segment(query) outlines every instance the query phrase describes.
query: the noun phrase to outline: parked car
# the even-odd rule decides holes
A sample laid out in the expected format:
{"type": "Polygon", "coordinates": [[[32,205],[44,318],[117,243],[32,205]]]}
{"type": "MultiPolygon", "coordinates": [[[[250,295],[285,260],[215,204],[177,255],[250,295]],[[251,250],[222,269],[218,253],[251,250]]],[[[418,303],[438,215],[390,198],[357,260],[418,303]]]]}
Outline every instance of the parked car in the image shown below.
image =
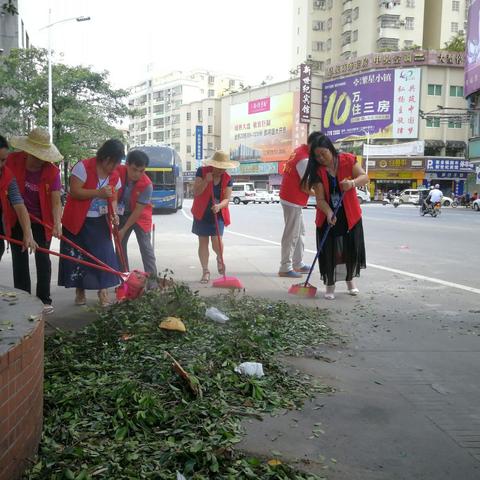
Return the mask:
{"type": "Polygon", "coordinates": [[[261,190],[257,189],[255,193],[255,198],[254,203],[269,203],[272,201],[271,198],[271,194],[266,190],[261,190]]]}
{"type": "Polygon", "coordinates": [[[270,193],[271,202],[274,203],[280,203],[280,201],[279,190],[272,190],[270,193]]]}
{"type": "MultiPolygon", "coordinates": [[[[420,192],[426,189],[408,189],[400,192],[400,203],[412,203],[417,205],[419,204],[420,192]]],[[[452,198],[447,196],[443,196],[441,203],[442,207],[447,207],[452,206],[453,202],[452,198]]]]}
{"type": "Polygon", "coordinates": [[[256,193],[254,183],[244,182],[246,183],[234,183],[232,187],[232,192],[231,201],[237,205],[241,203],[246,204],[256,201],[256,193]]]}
{"type": "MultiPolygon", "coordinates": [[[[360,204],[371,201],[370,196],[368,192],[360,188],[357,188],[356,193],[360,204]]],[[[307,203],[307,207],[311,206],[316,207],[316,197],[312,195],[310,195],[307,203]]]]}
{"type": "Polygon", "coordinates": [[[476,199],[478,200],[473,201],[472,206],[473,209],[478,212],[479,210],[480,212],[480,199],[476,199]]]}

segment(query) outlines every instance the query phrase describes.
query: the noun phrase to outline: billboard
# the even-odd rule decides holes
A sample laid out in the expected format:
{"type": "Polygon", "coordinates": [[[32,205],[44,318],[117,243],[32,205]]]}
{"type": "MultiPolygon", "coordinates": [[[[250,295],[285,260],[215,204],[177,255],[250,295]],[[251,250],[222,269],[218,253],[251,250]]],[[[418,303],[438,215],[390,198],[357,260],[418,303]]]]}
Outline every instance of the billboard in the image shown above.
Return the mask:
{"type": "Polygon", "coordinates": [[[203,159],[203,126],[199,125],[197,125],[195,131],[195,145],[196,143],[195,152],[195,159],[199,161],[203,159]]]}
{"type": "Polygon", "coordinates": [[[421,72],[419,68],[407,68],[405,69],[384,69],[330,81],[323,84],[323,95],[322,106],[323,118],[322,125],[324,133],[329,136],[332,141],[351,140],[367,137],[367,132],[372,138],[399,139],[410,139],[418,137],[419,108],[420,94],[420,82],[421,72]]]}
{"type": "Polygon", "coordinates": [[[468,20],[466,44],[465,75],[465,85],[464,92],[465,96],[468,96],[476,91],[480,90],[480,15],[480,0],[473,0],[470,5],[468,15],[468,20]]]}
{"type": "Polygon", "coordinates": [[[306,142],[307,130],[307,125],[300,123],[299,113],[300,97],[299,92],[290,92],[279,95],[262,98],[230,106],[230,155],[232,160],[236,160],[242,163],[263,162],[279,162],[287,160],[295,147],[306,142]]]}

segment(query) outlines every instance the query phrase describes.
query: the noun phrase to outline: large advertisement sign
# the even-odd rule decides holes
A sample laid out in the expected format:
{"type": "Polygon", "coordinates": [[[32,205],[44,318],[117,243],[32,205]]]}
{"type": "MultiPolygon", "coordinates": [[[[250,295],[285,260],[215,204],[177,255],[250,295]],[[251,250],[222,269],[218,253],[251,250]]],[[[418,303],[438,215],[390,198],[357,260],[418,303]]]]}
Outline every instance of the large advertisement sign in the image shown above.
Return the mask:
{"type": "Polygon", "coordinates": [[[478,90],[480,90],[480,0],[473,0],[470,5],[468,15],[468,23],[465,66],[465,86],[464,91],[466,97],[478,90]]]}
{"type": "Polygon", "coordinates": [[[287,160],[293,148],[306,141],[307,131],[307,125],[300,123],[299,113],[300,97],[299,92],[289,92],[284,94],[258,99],[252,101],[231,106],[230,117],[230,157],[242,163],[263,162],[279,162],[287,160]]]}
{"type": "Polygon", "coordinates": [[[300,118],[300,123],[310,124],[311,108],[312,80],[312,75],[311,68],[308,64],[300,64],[300,110],[299,114],[300,118]]]}
{"type": "Polygon", "coordinates": [[[385,69],[331,81],[323,84],[323,131],[334,141],[366,138],[368,133],[371,138],[400,139],[417,138],[418,132],[420,89],[420,80],[421,72],[419,68],[410,68],[406,69],[385,69]]]}
{"type": "Polygon", "coordinates": [[[195,151],[195,159],[199,161],[203,159],[203,126],[199,125],[197,125],[195,131],[195,140],[196,144],[195,151]]]}

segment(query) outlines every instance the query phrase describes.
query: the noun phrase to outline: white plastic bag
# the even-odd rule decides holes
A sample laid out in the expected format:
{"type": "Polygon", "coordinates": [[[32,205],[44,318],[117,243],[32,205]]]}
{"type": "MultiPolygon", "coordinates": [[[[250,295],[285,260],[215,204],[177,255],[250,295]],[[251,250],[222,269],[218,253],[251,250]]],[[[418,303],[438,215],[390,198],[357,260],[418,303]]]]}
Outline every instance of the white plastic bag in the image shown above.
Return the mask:
{"type": "Polygon", "coordinates": [[[219,323],[226,323],[229,319],[229,317],[215,307],[211,307],[206,309],[206,318],[216,322],[219,323]]]}
{"type": "Polygon", "coordinates": [[[248,376],[260,378],[264,376],[263,367],[262,363],[252,362],[245,362],[235,367],[234,372],[248,376]]]}
{"type": "Polygon", "coordinates": [[[176,474],[176,480],[186,480],[186,477],[182,474],[177,471],[176,474]]]}

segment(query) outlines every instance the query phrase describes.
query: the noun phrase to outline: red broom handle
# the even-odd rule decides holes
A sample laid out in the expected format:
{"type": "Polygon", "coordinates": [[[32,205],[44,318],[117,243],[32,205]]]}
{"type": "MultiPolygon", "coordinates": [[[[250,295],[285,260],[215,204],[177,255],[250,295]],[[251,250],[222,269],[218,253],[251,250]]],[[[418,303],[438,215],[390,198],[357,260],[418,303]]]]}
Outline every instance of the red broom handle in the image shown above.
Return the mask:
{"type": "MultiPolygon", "coordinates": [[[[81,247],[74,242],[63,235],[59,238],[76,249],[81,253],[85,255],[90,258],[90,259],[107,268],[113,268],[99,259],[92,254],[81,247]]],[[[30,217],[36,222],[42,225],[50,230],[53,230],[53,227],[51,225],[32,214],[29,212],[30,217]]]]}
{"type": "MultiPolygon", "coordinates": [[[[124,274],[110,267],[106,267],[79,259],[71,256],[60,253],[41,247],[37,247],[36,250],[42,253],[50,254],[77,263],[113,274],[120,276],[123,280],[124,274]]],[[[0,239],[23,246],[24,245],[22,241],[8,237],[4,235],[0,235],[0,239]]]]}
{"type": "MultiPolygon", "coordinates": [[[[220,258],[222,263],[223,271],[223,276],[224,280],[226,279],[225,262],[224,264],[223,253],[223,243],[220,235],[218,222],[217,213],[214,212],[214,217],[217,236],[219,244],[220,254],[220,258]]],[[[213,179],[212,181],[212,189],[211,193],[212,201],[212,205],[215,205],[214,188],[213,179]]]]}

